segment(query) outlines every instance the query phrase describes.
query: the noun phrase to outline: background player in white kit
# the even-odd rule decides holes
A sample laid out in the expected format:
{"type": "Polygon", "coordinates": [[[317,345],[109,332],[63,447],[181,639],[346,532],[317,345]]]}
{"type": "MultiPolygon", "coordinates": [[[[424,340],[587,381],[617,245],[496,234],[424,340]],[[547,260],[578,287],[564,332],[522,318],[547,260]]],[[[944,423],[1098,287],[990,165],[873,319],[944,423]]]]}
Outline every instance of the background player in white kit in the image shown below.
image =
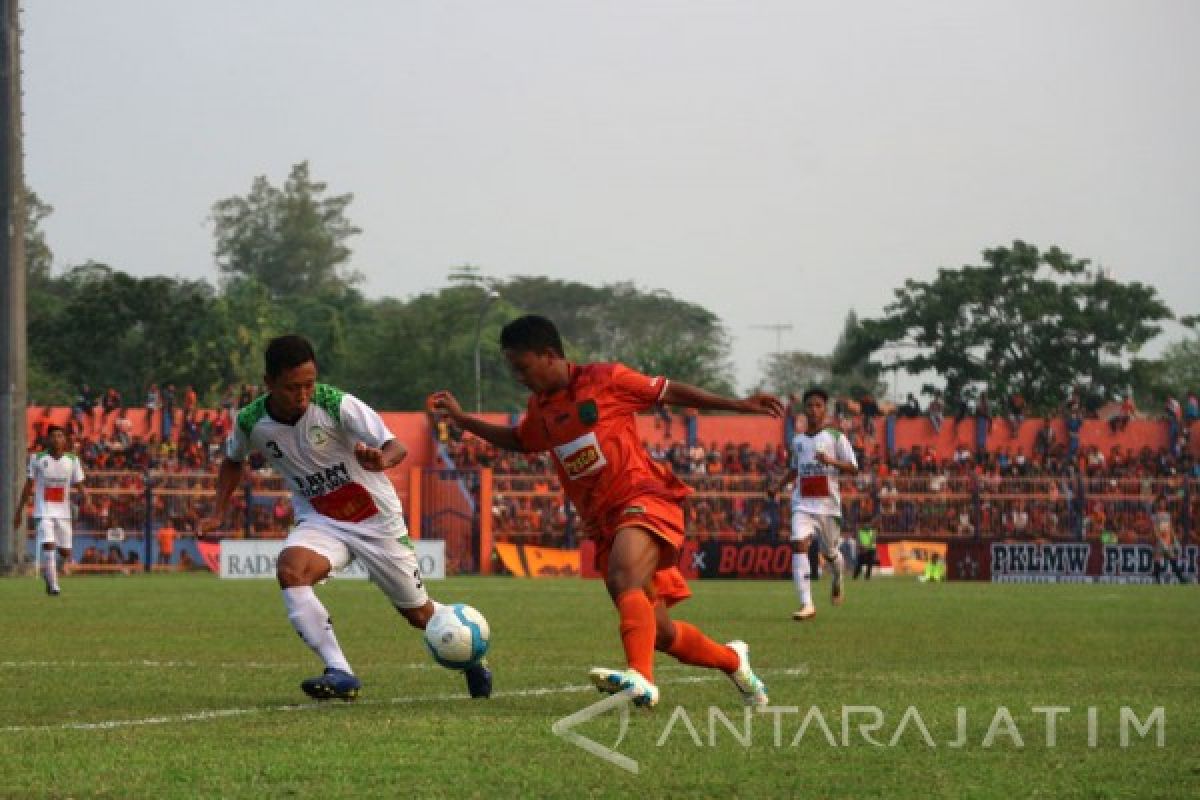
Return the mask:
{"type": "Polygon", "coordinates": [[[798,621],[810,619],[817,613],[812,601],[808,552],[812,537],[816,536],[822,553],[832,572],[832,604],[841,605],[844,595],[844,578],[846,567],[839,548],[841,536],[841,509],[838,479],[841,474],[854,475],[859,470],[850,441],[838,429],[826,426],[827,394],[822,388],[812,387],[803,394],[802,403],[806,423],[805,432],[793,435],[789,471],[777,487],[782,488],[793,481],[791,531],[793,580],[801,607],[791,616],[798,621]]]}
{"type": "Polygon", "coordinates": [[[57,597],[61,592],[58,579],[57,559],[60,555],[67,562],[71,556],[73,531],[72,526],[71,486],[78,486],[83,494],[82,483],[85,477],[76,454],[66,451],[67,438],[63,428],[53,424],[47,429],[48,449],[30,456],[27,478],[20,496],[13,524],[18,531],[23,525],[26,505],[32,493],[34,500],[38,551],[42,560],[42,572],[47,594],[57,597]]]}
{"type": "MultiPolygon", "coordinates": [[[[383,472],[403,461],[406,451],[375,411],[350,394],[317,382],[316,357],[307,339],[293,333],[270,340],[265,355],[267,393],[239,411],[218,475],[215,511],[201,526],[205,532],[219,528],[242,474],[243,462],[252,450],[259,450],[291,490],[295,522],[277,562],[277,575],[290,622],[307,645],[325,662],[324,674],[301,682],[302,691],[315,698],[354,699],[361,687],[335,636],[330,616],[312,587],[355,557],[410,625],[423,630],[437,607],[427,595],[394,487],[383,472]]],[[[465,671],[471,697],[491,696],[491,672],[481,663],[465,671]]]]}

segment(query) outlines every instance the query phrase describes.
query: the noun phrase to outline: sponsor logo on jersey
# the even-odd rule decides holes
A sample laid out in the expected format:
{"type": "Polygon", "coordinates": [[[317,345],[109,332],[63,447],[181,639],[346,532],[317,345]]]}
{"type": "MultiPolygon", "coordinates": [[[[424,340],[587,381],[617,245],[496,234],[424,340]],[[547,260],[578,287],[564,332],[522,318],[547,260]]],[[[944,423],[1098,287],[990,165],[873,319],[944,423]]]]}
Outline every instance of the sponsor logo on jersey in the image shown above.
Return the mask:
{"type": "Polygon", "coordinates": [[[296,485],[298,493],[310,500],[321,495],[327,494],[351,482],[351,477],[348,469],[343,462],[323,470],[303,476],[293,476],[293,480],[296,485]]]}
{"type": "Polygon", "coordinates": [[[378,513],[378,509],[367,489],[360,484],[351,482],[340,487],[326,495],[312,498],[310,502],[315,510],[327,517],[340,521],[356,523],[364,521],[378,513]]]}
{"type": "Polygon", "coordinates": [[[601,450],[597,439],[594,433],[588,433],[569,442],[555,447],[554,452],[568,479],[575,480],[598,472],[606,466],[607,462],[601,450]]]}

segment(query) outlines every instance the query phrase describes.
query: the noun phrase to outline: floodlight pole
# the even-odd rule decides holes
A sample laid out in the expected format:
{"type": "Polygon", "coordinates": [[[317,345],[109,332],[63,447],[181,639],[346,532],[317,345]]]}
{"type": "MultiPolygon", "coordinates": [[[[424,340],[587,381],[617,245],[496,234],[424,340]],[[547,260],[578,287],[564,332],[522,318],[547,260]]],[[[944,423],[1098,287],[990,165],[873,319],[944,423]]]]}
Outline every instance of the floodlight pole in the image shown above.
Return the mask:
{"type": "Polygon", "coordinates": [[[499,294],[494,288],[487,288],[485,296],[478,313],[474,339],[474,366],[476,413],[482,413],[481,349],[481,336],[482,324],[488,309],[493,301],[499,298],[499,294]]]}
{"type": "Polygon", "coordinates": [[[0,574],[15,574],[24,559],[24,524],[14,529],[13,520],[18,511],[17,502],[26,472],[26,272],[24,248],[24,184],[22,164],[20,62],[19,0],[0,0],[0,304],[4,318],[0,328],[0,500],[0,574]]]}

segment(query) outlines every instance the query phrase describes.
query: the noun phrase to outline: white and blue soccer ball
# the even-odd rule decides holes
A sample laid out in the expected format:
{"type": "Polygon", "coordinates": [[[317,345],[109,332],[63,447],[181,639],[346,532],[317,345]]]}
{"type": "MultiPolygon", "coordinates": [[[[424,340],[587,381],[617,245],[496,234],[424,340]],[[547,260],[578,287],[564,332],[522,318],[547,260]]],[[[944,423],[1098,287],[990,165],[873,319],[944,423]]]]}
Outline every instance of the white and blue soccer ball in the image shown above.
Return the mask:
{"type": "Polygon", "coordinates": [[[490,635],[490,627],[484,616],[476,608],[460,603],[441,606],[430,619],[424,631],[425,643],[434,659],[443,667],[460,670],[468,668],[482,660],[488,651],[490,635]]]}

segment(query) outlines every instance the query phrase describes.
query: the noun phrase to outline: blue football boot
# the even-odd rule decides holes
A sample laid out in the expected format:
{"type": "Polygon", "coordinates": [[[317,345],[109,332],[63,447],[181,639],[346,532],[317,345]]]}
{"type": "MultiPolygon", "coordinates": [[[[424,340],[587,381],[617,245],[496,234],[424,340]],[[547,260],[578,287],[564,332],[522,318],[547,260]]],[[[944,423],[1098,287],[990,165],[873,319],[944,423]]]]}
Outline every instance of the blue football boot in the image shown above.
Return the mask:
{"type": "Polygon", "coordinates": [[[492,671],[488,668],[486,660],[483,660],[464,670],[468,691],[471,698],[488,698],[492,695],[493,680],[492,671]]]}
{"type": "Polygon", "coordinates": [[[361,681],[354,675],[345,671],[327,667],[322,675],[302,681],[301,688],[308,696],[318,700],[331,699],[340,699],[346,701],[352,701],[357,698],[361,687],[361,681]]]}

